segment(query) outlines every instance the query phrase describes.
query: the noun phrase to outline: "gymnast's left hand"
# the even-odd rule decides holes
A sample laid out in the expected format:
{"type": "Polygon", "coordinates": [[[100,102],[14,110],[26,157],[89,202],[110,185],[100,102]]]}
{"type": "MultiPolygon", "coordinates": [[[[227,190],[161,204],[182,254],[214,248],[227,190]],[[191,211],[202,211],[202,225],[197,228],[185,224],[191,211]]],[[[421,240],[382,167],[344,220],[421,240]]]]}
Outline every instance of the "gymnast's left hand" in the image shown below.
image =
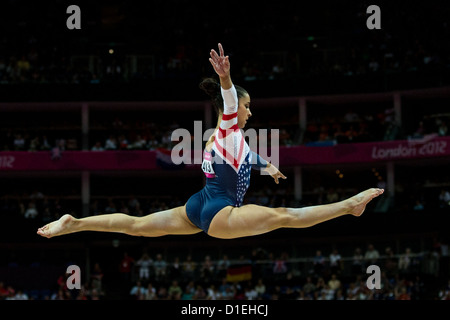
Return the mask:
{"type": "Polygon", "coordinates": [[[276,184],[279,184],[279,178],[286,179],[286,176],[279,171],[276,167],[271,164],[270,163],[266,169],[268,173],[272,176],[276,184]]]}
{"type": "Polygon", "coordinates": [[[286,179],[286,177],[279,171],[275,174],[271,176],[274,178],[276,184],[279,184],[279,178],[286,179]]]}

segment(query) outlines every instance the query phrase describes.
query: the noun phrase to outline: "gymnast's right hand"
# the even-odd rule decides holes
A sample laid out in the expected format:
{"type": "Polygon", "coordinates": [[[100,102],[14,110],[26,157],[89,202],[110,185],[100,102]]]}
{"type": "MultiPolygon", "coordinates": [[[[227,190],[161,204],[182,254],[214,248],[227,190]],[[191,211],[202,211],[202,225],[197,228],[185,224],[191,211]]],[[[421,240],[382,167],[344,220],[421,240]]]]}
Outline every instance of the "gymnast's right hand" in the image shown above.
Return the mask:
{"type": "Polygon", "coordinates": [[[221,44],[220,43],[218,44],[219,50],[219,55],[213,48],[210,53],[211,58],[209,58],[209,60],[218,76],[221,78],[226,78],[230,76],[230,67],[229,56],[225,56],[223,48],[221,44]]]}

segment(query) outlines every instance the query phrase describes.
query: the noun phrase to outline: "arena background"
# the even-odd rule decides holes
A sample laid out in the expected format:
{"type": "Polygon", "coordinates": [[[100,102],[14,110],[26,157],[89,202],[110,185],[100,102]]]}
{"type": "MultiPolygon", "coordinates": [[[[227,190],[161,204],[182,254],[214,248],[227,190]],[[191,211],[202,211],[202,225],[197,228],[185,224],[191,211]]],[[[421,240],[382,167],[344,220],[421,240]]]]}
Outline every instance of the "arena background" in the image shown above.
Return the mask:
{"type": "Polygon", "coordinates": [[[439,300],[449,299],[448,219],[450,211],[450,172],[449,103],[450,93],[449,8],[445,1],[410,2],[398,1],[279,1],[275,2],[141,1],[56,1],[38,2],[9,0],[0,5],[0,213],[2,229],[0,236],[0,299],[68,300],[167,299],[197,300],[226,298],[231,299],[392,300],[396,299],[439,300]],[[215,126],[214,114],[198,85],[202,77],[214,75],[207,54],[221,42],[232,63],[232,80],[246,88],[252,97],[252,113],[248,127],[280,130],[280,169],[289,178],[277,185],[269,178],[254,173],[245,202],[277,206],[301,206],[321,204],[350,196],[370,186],[384,186],[387,193],[369,205],[362,218],[344,217],[306,229],[284,229],[256,237],[222,241],[205,235],[138,238],[124,235],[86,232],[47,240],[36,235],[36,229],[68,212],[78,217],[111,212],[143,215],[183,203],[205,183],[199,165],[174,166],[167,157],[172,146],[170,135],[175,128],[185,128],[193,132],[193,121],[202,121],[205,130],[215,126]],[[382,290],[368,290],[366,266],[376,263],[383,273],[382,290]],[[83,290],[68,290],[66,283],[68,265],[80,265],[83,290]],[[366,7],[374,4],[381,8],[381,30],[368,30],[366,7]],[[67,6],[74,4],[81,8],[81,30],[67,29],[67,6]],[[372,244],[380,256],[357,263],[353,254],[358,247],[364,257],[372,244]],[[139,281],[146,290],[150,283],[156,291],[154,295],[136,295],[133,289],[139,281]],[[152,261],[147,274],[137,263],[146,252],[152,261]],[[125,253],[135,261],[128,270],[121,267],[125,253]],[[231,261],[227,267],[219,267],[225,255],[231,261]],[[336,287],[331,275],[336,274],[341,286],[336,287]],[[341,256],[334,265],[333,249],[341,256]],[[316,287],[307,289],[308,276],[316,287]]]}

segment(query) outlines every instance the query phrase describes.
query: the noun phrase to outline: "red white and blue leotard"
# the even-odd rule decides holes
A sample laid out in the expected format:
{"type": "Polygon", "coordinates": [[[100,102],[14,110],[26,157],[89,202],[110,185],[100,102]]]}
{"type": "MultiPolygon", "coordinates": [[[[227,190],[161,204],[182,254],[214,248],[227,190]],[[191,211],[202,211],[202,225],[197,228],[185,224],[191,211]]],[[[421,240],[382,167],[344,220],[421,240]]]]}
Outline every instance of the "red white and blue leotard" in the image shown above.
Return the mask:
{"type": "Polygon", "coordinates": [[[238,207],[242,205],[244,196],[250,184],[250,179],[251,169],[261,169],[266,168],[267,162],[250,149],[241,131],[238,127],[237,120],[238,99],[236,90],[234,86],[227,90],[221,89],[224,105],[224,111],[220,125],[218,129],[215,133],[213,146],[210,152],[204,150],[204,159],[202,164],[202,168],[207,178],[204,188],[189,198],[186,204],[186,209],[187,215],[192,223],[207,233],[211,222],[215,215],[222,209],[227,206],[238,207]]]}

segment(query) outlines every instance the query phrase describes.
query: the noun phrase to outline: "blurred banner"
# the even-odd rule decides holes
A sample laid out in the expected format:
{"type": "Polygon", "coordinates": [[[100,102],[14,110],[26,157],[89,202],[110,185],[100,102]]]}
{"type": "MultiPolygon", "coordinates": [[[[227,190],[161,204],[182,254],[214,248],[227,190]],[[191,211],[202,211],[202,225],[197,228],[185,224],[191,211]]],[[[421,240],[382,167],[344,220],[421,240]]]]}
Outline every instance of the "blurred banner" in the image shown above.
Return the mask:
{"type": "MultiPolygon", "coordinates": [[[[286,166],[318,164],[353,163],[365,163],[384,161],[441,157],[450,156],[450,136],[442,137],[433,136],[417,140],[404,140],[362,143],[338,144],[331,146],[295,146],[279,148],[280,166],[286,166]]],[[[51,151],[25,152],[21,151],[9,152],[0,152],[0,171],[24,171],[28,170],[41,171],[51,171],[66,170],[70,171],[89,170],[148,170],[175,167],[169,158],[170,151],[153,150],[147,151],[63,151],[56,155],[51,151]]],[[[199,166],[190,164],[183,167],[189,168],[199,166]]]]}

